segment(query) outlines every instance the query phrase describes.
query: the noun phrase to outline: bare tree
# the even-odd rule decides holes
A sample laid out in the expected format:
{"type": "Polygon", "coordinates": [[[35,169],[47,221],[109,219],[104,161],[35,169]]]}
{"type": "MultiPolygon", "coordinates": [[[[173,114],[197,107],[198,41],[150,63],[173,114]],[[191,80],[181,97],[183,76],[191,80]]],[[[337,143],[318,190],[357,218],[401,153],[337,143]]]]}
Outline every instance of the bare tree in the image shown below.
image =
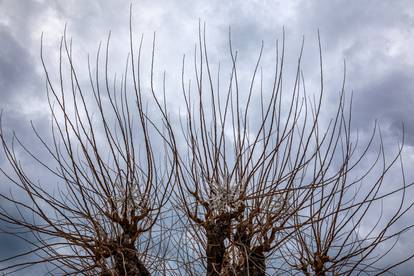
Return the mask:
{"type": "Polygon", "coordinates": [[[401,185],[383,189],[384,178],[392,167],[402,166],[401,147],[395,157],[387,163],[381,137],[375,128],[365,147],[358,146],[358,139],[352,139],[351,101],[347,103],[345,91],[345,74],[336,110],[328,124],[322,117],[324,92],[321,48],[318,34],[320,65],[320,91],[310,94],[306,89],[301,67],[303,43],[298,58],[292,91],[286,94],[283,86],[285,55],[285,43],[284,34],[281,47],[277,43],[272,84],[266,98],[261,65],[263,42],[248,87],[239,85],[237,54],[234,50],[229,31],[229,51],[231,70],[224,86],[220,82],[222,73],[219,65],[214,73],[210,64],[204,27],[200,27],[194,62],[195,89],[185,79],[185,56],[182,67],[182,91],[186,109],[179,128],[174,126],[166,107],[160,107],[169,130],[166,138],[172,146],[171,159],[176,160],[177,178],[177,211],[188,219],[183,223],[192,227],[184,231],[184,238],[190,246],[181,255],[188,265],[187,272],[198,271],[197,264],[200,259],[207,275],[265,275],[269,273],[302,273],[306,275],[348,275],[354,272],[381,273],[388,271],[391,267],[381,268],[376,266],[393,248],[384,249],[390,240],[396,241],[400,235],[413,226],[395,230],[395,224],[412,208],[412,201],[405,196],[407,188],[402,170],[401,185]],[[381,214],[371,230],[364,233],[357,230],[365,226],[374,206],[396,195],[401,195],[398,208],[387,218],[381,214]],[[378,155],[364,171],[363,167],[369,162],[368,154],[374,150],[375,138],[379,138],[378,155]],[[176,141],[185,141],[183,146],[176,141]]]}
{"type": "Polygon", "coordinates": [[[250,81],[245,85],[238,75],[238,53],[234,49],[229,31],[230,72],[224,85],[220,65],[214,73],[208,54],[205,30],[200,27],[194,62],[195,90],[186,80],[186,61],[184,56],[181,75],[185,114],[179,121],[175,120],[167,103],[165,78],[162,84],[163,96],[159,98],[154,82],[155,35],[151,57],[150,93],[163,120],[160,124],[150,119],[144,99],[140,73],[142,38],[136,51],[130,20],[130,52],[121,78],[109,79],[109,34],[103,60],[99,47],[93,70],[88,58],[89,87],[81,85],[72,54],[72,44],[65,34],[61,39],[58,78],[52,78],[41,52],[52,125],[52,140],[45,139],[33,126],[34,133],[53,162],[42,160],[13,135],[11,143],[2,127],[0,135],[5,156],[13,171],[1,170],[15,186],[26,195],[27,200],[17,199],[12,195],[0,195],[5,203],[0,213],[0,220],[15,228],[7,233],[26,240],[32,247],[26,252],[0,261],[5,264],[0,271],[12,272],[37,264],[46,263],[54,267],[50,273],[98,275],[149,275],[153,272],[162,274],[253,275],[279,274],[338,275],[384,273],[413,256],[383,267],[381,261],[392,250],[399,236],[413,226],[396,227],[398,222],[411,210],[412,202],[405,195],[411,184],[406,185],[401,154],[402,145],[392,160],[387,161],[380,131],[376,127],[365,146],[358,146],[358,138],[353,136],[351,114],[352,101],[346,97],[344,81],[331,121],[324,116],[324,86],[320,40],[318,34],[319,52],[320,90],[310,94],[306,89],[302,65],[302,43],[293,79],[292,91],[288,92],[283,84],[285,79],[285,38],[276,43],[271,85],[264,85],[264,74],[269,73],[261,67],[264,46],[262,42],[250,81]],[[55,187],[33,180],[19,160],[22,151],[58,179],[59,186],[55,187]],[[400,205],[391,214],[380,212],[372,225],[370,217],[381,203],[398,196],[400,205]],[[398,166],[402,169],[401,186],[383,187],[390,169],[398,166]],[[151,139],[161,139],[157,146],[163,149],[161,156],[156,156],[151,139]],[[377,156],[372,161],[368,158],[378,144],[377,156]],[[28,231],[35,238],[29,241],[25,235],[28,231]],[[11,206],[17,213],[10,212],[5,205],[11,206]],[[28,260],[29,254],[38,258],[28,260]]]}
{"type": "Polygon", "coordinates": [[[46,263],[54,268],[51,273],[98,275],[150,275],[150,271],[158,269],[157,262],[164,256],[159,245],[161,229],[156,225],[170,194],[173,172],[168,162],[155,156],[151,140],[151,127],[145,112],[140,81],[140,63],[131,51],[122,77],[109,80],[109,57],[110,33],[107,41],[103,61],[99,46],[93,71],[88,59],[90,86],[83,87],[76,72],[71,43],[65,33],[61,40],[57,79],[57,86],[47,67],[41,52],[41,58],[47,81],[46,87],[52,122],[52,140],[44,139],[33,126],[34,133],[43,146],[52,162],[41,160],[16,137],[9,143],[3,130],[0,135],[5,156],[14,173],[2,171],[18,190],[27,196],[28,201],[17,200],[11,195],[0,194],[3,202],[12,204],[20,215],[14,215],[4,209],[0,213],[0,220],[18,227],[9,233],[24,239],[22,231],[31,233],[36,241],[30,242],[32,247],[26,252],[1,261],[22,260],[1,267],[1,271],[9,272],[40,263],[46,263]],[[21,164],[17,153],[22,151],[29,155],[33,161],[47,169],[58,181],[57,187],[33,180],[21,164]],[[27,261],[25,257],[30,254],[39,256],[36,260],[27,261]],[[17,150],[15,144],[21,146],[17,150]]]}

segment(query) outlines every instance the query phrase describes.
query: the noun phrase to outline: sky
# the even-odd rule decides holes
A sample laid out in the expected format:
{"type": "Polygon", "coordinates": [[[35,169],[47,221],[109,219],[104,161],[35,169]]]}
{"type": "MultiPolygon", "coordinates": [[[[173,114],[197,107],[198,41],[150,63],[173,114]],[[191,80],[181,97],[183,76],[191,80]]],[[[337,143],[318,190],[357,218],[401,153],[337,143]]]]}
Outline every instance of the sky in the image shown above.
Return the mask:
{"type": "MultiPolygon", "coordinates": [[[[390,146],[390,153],[401,140],[403,125],[405,133],[404,163],[409,183],[414,179],[414,130],[413,106],[414,102],[414,3],[410,0],[379,1],[375,0],[322,0],[307,1],[293,0],[277,1],[229,0],[225,1],[167,0],[110,1],[106,0],[59,0],[55,1],[37,0],[0,0],[0,108],[3,112],[3,125],[6,131],[15,131],[30,146],[33,136],[29,121],[34,121],[39,130],[47,133],[49,116],[45,94],[45,79],[40,59],[40,40],[43,32],[44,56],[50,72],[55,72],[58,67],[58,56],[59,42],[66,25],[67,33],[73,40],[75,58],[79,65],[80,75],[87,72],[85,61],[88,54],[95,56],[100,41],[105,42],[111,29],[111,63],[115,71],[123,66],[129,48],[129,9],[132,1],[133,29],[136,36],[144,35],[144,49],[150,49],[152,34],[156,31],[156,73],[158,77],[165,69],[168,83],[173,87],[166,92],[174,104],[175,87],[179,89],[182,54],[192,55],[197,36],[199,20],[206,23],[207,39],[211,57],[218,60],[228,58],[228,31],[230,26],[234,47],[238,50],[243,70],[240,75],[251,73],[263,39],[266,52],[272,51],[276,39],[280,39],[285,29],[288,61],[295,62],[304,36],[305,42],[304,61],[303,68],[311,89],[318,86],[317,80],[319,76],[317,31],[320,32],[326,93],[335,95],[341,88],[344,60],[346,64],[346,90],[353,93],[353,113],[354,127],[362,133],[371,131],[376,120],[380,123],[385,144],[390,146]]],[[[403,252],[414,252],[414,240],[407,239],[400,245],[403,252]]],[[[414,269],[414,262],[409,262],[399,269],[399,275],[408,275],[408,271],[414,269]]],[[[264,71],[272,64],[266,58],[263,63],[264,71]]],[[[4,256],[5,246],[0,246],[0,256],[4,256]]],[[[0,156],[0,165],[4,165],[4,158],[0,156]]],[[[10,244],[11,248],[19,246],[10,244]]]]}

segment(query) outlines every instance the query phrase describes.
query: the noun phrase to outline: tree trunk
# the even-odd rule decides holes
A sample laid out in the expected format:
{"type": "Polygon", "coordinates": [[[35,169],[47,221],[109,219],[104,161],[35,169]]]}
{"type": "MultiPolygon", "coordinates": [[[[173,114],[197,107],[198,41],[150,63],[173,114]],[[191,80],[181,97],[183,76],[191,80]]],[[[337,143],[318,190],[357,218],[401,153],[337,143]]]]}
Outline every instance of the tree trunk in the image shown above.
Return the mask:
{"type": "Polygon", "coordinates": [[[115,261],[115,269],[119,276],[123,275],[128,276],[150,276],[149,272],[144,265],[139,259],[136,252],[133,248],[124,248],[116,253],[114,257],[115,261]]]}
{"type": "Polygon", "coordinates": [[[265,257],[263,251],[259,248],[255,247],[257,248],[254,248],[249,252],[247,257],[241,270],[239,274],[241,276],[265,276],[266,274],[266,270],[265,257]]]}
{"type": "Polygon", "coordinates": [[[114,266],[111,270],[103,272],[99,275],[104,276],[149,276],[151,275],[145,266],[142,262],[137,256],[136,251],[133,247],[124,247],[117,249],[114,253],[113,251],[114,266]]]}
{"type": "Polygon", "coordinates": [[[226,248],[224,242],[227,236],[228,228],[228,223],[224,220],[220,220],[209,225],[206,227],[207,245],[206,251],[207,261],[207,276],[217,276],[221,274],[224,258],[226,248]]]}

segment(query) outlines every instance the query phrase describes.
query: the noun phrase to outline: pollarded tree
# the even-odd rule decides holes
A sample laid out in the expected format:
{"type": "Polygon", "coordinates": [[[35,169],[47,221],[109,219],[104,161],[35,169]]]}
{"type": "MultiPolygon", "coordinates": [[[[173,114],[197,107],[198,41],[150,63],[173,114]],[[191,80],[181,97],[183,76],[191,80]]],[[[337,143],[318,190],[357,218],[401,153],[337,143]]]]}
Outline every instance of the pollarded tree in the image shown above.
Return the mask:
{"type": "Polygon", "coordinates": [[[185,81],[185,56],[182,67],[182,92],[186,108],[179,127],[172,127],[175,123],[169,116],[168,106],[158,104],[164,116],[165,124],[169,130],[164,137],[172,147],[170,160],[176,160],[177,180],[176,206],[179,215],[187,218],[183,223],[191,228],[184,229],[180,244],[185,240],[189,246],[176,248],[187,265],[187,273],[205,270],[207,275],[264,275],[268,274],[345,275],[356,273],[382,273],[388,271],[393,265],[383,268],[376,266],[391,250],[398,237],[413,225],[398,229],[393,228],[412,207],[412,202],[405,195],[408,186],[403,175],[399,186],[383,187],[384,179],[391,169],[399,165],[401,148],[392,160],[386,162],[382,139],[379,139],[378,157],[370,161],[367,155],[374,150],[375,138],[381,137],[375,129],[365,147],[358,147],[358,139],[352,139],[351,103],[346,102],[344,82],[331,120],[322,117],[324,92],[321,47],[318,34],[320,65],[320,91],[310,94],[306,89],[301,66],[303,43],[300,51],[292,86],[293,90],[287,93],[284,86],[285,40],[283,35],[281,50],[277,44],[271,85],[264,85],[262,67],[263,41],[248,86],[242,86],[238,74],[237,51],[233,50],[232,41],[229,35],[229,57],[231,66],[228,79],[222,84],[220,65],[214,71],[209,58],[205,28],[200,27],[194,62],[195,87],[185,81]],[[399,207],[388,217],[378,214],[378,221],[366,232],[359,229],[370,226],[367,222],[378,204],[400,194],[399,207]],[[184,147],[177,141],[184,141],[184,147]]]}
{"type": "Polygon", "coordinates": [[[27,200],[18,200],[12,195],[1,194],[3,208],[0,214],[0,220],[13,228],[9,230],[10,234],[27,240],[26,231],[32,235],[28,251],[2,261],[1,271],[7,272],[18,271],[34,264],[47,264],[52,274],[117,275],[148,275],[164,266],[159,265],[165,251],[161,251],[162,229],[157,223],[172,189],[172,179],[174,171],[168,162],[155,156],[151,139],[151,125],[145,111],[140,80],[140,62],[131,50],[123,75],[110,81],[109,71],[109,34],[103,60],[99,49],[96,58],[95,69],[92,70],[88,59],[90,85],[85,87],[81,85],[72,53],[72,46],[65,33],[60,44],[59,71],[52,75],[48,70],[41,52],[41,58],[47,81],[46,86],[52,125],[52,140],[45,138],[33,127],[34,134],[43,146],[49,160],[41,160],[15,136],[10,143],[4,130],[0,131],[0,136],[5,156],[12,170],[1,170],[15,186],[16,192],[25,194],[27,200]],[[36,181],[26,172],[19,159],[24,152],[38,165],[47,169],[57,182],[56,186],[47,183],[48,179],[36,181]],[[30,255],[38,258],[25,258],[30,255]]]}
{"type": "MultiPolygon", "coordinates": [[[[86,87],[81,85],[72,54],[72,47],[65,34],[61,42],[57,85],[42,59],[47,81],[47,92],[52,121],[52,138],[50,142],[34,129],[50,160],[42,160],[15,137],[10,142],[2,129],[0,134],[5,156],[12,169],[2,171],[26,196],[26,200],[3,194],[0,221],[20,230],[11,229],[9,233],[26,240],[32,247],[26,252],[2,261],[1,271],[9,272],[39,263],[46,263],[55,268],[51,273],[98,275],[147,275],[151,273],[200,275],[261,275],[272,274],[347,275],[355,273],[384,273],[393,266],[379,267],[384,256],[390,252],[386,248],[410,227],[393,229],[412,206],[405,194],[411,184],[405,184],[403,175],[400,187],[384,187],[385,177],[401,158],[401,150],[387,163],[380,134],[378,157],[364,170],[377,137],[374,131],[366,146],[361,149],[352,135],[351,116],[343,87],[330,122],[323,116],[324,96],[321,52],[320,57],[320,90],[312,94],[307,91],[301,67],[303,44],[300,51],[291,92],[285,92],[285,40],[277,47],[271,86],[264,83],[262,63],[263,42],[249,84],[244,83],[239,76],[237,54],[229,40],[230,70],[226,84],[222,84],[220,66],[214,74],[209,61],[205,31],[200,28],[197,52],[195,56],[195,93],[185,83],[185,58],[182,70],[182,92],[185,104],[185,116],[178,122],[172,118],[165,94],[160,100],[154,84],[154,36],[151,66],[150,92],[163,119],[161,125],[150,119],[145,107],[140,72],[142,38],[136,51],[130,24],[130,51],[123,76],[109,80],[109,37],[103,63],[98,49],[94,70],[88,68],[90,84],[86,87]],[[33,180],[20,162],[20,152],[25,152],[40,166],[45,167],[58,181],[59,187],[33,180]],[[380,214],[377,222],[367,228],[374,207],[400,194],[399,207],[390,214],[380,214]],[[158,137],[164,150],[160,159],[155,153],[152,139],[158,137]],[[176,217],[166,215],[172,206],[176,217]],[[21,229],[31,234],[33,239],[28,239],[21,229]],[[33,254],[37,259],[26,259],[33,254]]],[[[397,264],[412,258],[408,256],[397,264]]]]}

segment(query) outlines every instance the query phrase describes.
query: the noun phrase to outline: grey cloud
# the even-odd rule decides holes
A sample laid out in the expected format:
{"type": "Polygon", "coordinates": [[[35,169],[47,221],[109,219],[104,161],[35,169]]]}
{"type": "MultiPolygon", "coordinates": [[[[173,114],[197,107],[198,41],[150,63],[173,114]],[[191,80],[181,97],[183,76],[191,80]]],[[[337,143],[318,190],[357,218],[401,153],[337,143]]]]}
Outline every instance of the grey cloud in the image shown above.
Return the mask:
{"type": "Polygon", "coordinates": [[[38,76],[34,71],[34,64],[32,58],[25,48],[21,44],[12,34],[13,30],[6,26],[0,26],[0,39],[1,43],[0,54],[0,90],[3,104],[8,103],[14,98],[23,94],[27,96],[27,93],[33,93],[34,91],[26,88],[34,83],[38,84],[38,76]]]}
{"type": "Polygon", "coordinates": [[[360,92],[363,96],[358,97],[358,101],[355,101],[356,117],[361,120],[357,123],[363,128],[365,122],[377,119],[381,122],[388,124],[397,132],[401,132],[402,124],[405,123],[407,142],[412,145],[414,141],[414,132],[413,127],[414,123],[412,113],[414,102],[414,81],[412,78],[414,71],[411,67],[406,70],[401,70],[404,68],[398,68],[382,75],[376,76],[366,83],[360,88],[360,92]]]}
{"type": "MultiPolygon", "coordinates": [[[[282,26],[286,28],[289,62],[288,66],[294,67],[302,35],[306,37],[304,71],[310,82],[310,88],[316,89],[318,84],[312,85],[319,73],[316,34],[318,27],[321,32],[327,93],[336,93],[340,87],[342,75],[342,59],[347,60],[347,91],[354,91],[354,117],[355,127],[361,130],[371,129],[373,120],[378,119],[387,129],[384,139],[396,142],[401,130],[401,122],[405,122],[407,146],[414,146],[414,118],[412,114],[414,99],[414,59],[410,49],[406,45],[414,40],[414,5],[408,0],[386,1],[347,1],[343,0],[303,1],[207,1],[155,1],[145,0],[133,2],[134,28],[137,34],[144,33],[148,43],[153,30],[158,32],[156,65],[160,70],[167,68],[169,72],[167,76],[172,86],[168,91],[174,101],[178,81],[182,54],[191,54],[196,41],[198,18],[207,23],[207,35],[212,58],[222,60],[228,58],[227,31],[231,25],[234,48],[238,49],[244,71],[239,74],[250,77],[260,46],[260,41],[265,39],[265,48],[270,51],[275,39],[280,38],[282,26]]],[[[6,23],[0,20],[0,109],[6,110],[4,124],[8,132],[15,128],[20,136],[26,137],[30,148],[32,133],[28,122],[35,115],[24,106],[16,106],[27,97],[44,98],[44,79],[41,71],[39,55],[39,40],[41,31],[45,31],[45,36],[50,44],[56,46],[64,27],[64,23],[68,23],[68,34],[74,38],[74,46],[81,54],[94,53],[100,40],[105,40],[109,29],[113,32],[113,50],[111,60],[124,62],[127,50],[129,1],[24,1],[2,0],[0,4],[0,14],[6,23]]],[[[41,133],[49,133],[48,120],[43,116],[36,118],[41,133]]],[[[407,275],[414,263],[410,262],[398,270],[398,275],[407,275]]],[[[21,249],[22,245],[0,240],[0,244],[7,244],[13,251],[21,249]]],[[[48,59],[56,61],[56,48],[46,54],[48,59]]],[[[407,246],[400,249],[409,252],[414,245],[407,246]]],[[[268,55],[263,61],[270,64],[268,55]]],[[[405,164],[409,169],[413,164],[405,164]]],[[[252,114],[259,114],[254,109],[252,114]]]]}

